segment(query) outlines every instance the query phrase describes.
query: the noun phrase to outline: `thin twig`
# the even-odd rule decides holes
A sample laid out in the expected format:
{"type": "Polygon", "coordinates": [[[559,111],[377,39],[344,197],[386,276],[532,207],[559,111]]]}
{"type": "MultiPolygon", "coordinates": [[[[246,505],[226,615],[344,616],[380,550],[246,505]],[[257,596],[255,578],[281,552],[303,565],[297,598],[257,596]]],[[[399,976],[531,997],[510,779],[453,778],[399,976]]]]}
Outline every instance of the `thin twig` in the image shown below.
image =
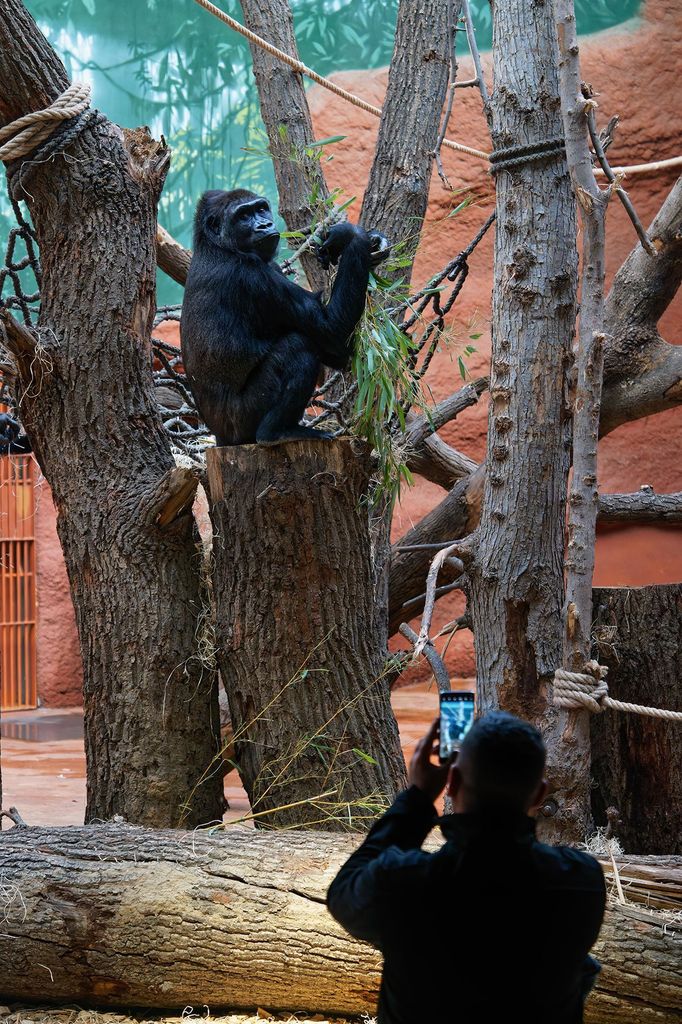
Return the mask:
{"type": "Polygon", "coordinates": [[[415,654],[420,654],[428,642],[432,617],[436,599],[437,583],[438,574],[447,559],[449,565],[458,568],[461,576],[464,572],[464,563],[456,557],[459,547],[459,541],[439,551],[432,560],[427,577],[424,608],[419,636],[415,646],[415,654]]]}
{"type": "MultiPolygon", "coordinates": [[[[451,683],[448,671],[441,657],[432,642],[430,641],[423,646],[423,653],[431,668],[438,687],[439,692],[451,692],[451,683]]],[[[413,645],[414,653],[414,657],[416,657],[416,647],[418,640],[418,636],[407,623],[402,623],[399,628],[400,633],[413,645]]]]}
{"type": "Polygon", "coordinates": [[[300,257],[304,253],[309,250],[316,242],[316,233],[331,225],[340,221],[344,217],[335,205],[329,214],[325,217],[312,229],[308,229],[310,233],[296,250],[282,262],[281,267],[282,271],[287,275],[293,275],[295,272],[293,265],[300,257]]]}
{"type": "Polygon", "coordinates": [[[657,252],[639,218],[627,193],[619,184],[619,179],[612,170],[606,157],[603,145],[597,129],[595,110],[592,105],[587,112],[587,124],[594,152],[607,179],[613,186],[633,225],[644,249],[652,256],[656,256],[657,252]]]}
{"type": "MultiPolygon", "coordinates": [[[[458,580],[454,582],[437,588],[434,593],[436,598],[440,598],[446,594],[461,588],[461,584],[458,580]]],[[[417,607],[422,604],[427,596],[425,592],[403,603],[400,610],[407,613],[411,607],[417,607]]]]}
{"type": "Polygon", "coordinates": [[[0,810],[0,819],[5,817],[12,821],[15,826],[26,826],[26,822],[25,822],[15,806],[11,806],[8,811],[0,810]]]}
{"type": "Polygon", "coordinates": [[[452,546],[456,542],[452,540],[442,542],[426,543],[420,544],[402,545],[393,549],[397,552],[402,551],[433,550],[441,550],[446,547],[452,546]]]}
{"type": "Polygon", "coordinates": [[[462,0],[462,10],[465,22],[467,40],[470,52],[476,73],[477,81],[481,94],[485,111],[487,116],[489,110],[490,98],[486,85],[482,67],[481,59],[476,40],[475,31],[468,0],[462,0]]]}

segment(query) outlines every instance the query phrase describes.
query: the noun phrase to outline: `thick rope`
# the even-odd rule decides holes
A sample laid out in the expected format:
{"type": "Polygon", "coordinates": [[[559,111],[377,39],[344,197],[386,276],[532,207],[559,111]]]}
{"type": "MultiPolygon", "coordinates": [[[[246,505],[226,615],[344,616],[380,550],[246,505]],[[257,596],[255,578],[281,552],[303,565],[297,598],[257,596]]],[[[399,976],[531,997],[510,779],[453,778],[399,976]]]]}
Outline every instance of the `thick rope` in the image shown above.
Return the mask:
{"type": "Polygon", "coordinates": [[[7,181],[10,197],[13,201],[22,198],[22,193],[27,195],[26,183],[35,169],[41,164],[64,152],[87,127],[105,119],[101,113],[94,109],[88,109],[82,113],[59,124],[53,131],[49,138],[26,156],[7,164],[7,181]]]}
{"type": "Polygon", "coordinates": [[[584,673],[571,672],[564,669],[556,669],[554,676],[554,704],[566,710],[576,711],[587,710],[593,713],[599,713],[607,708],[614,710],[672,721],[682,721],[682,712],[649,707],[616,700],[608,696],[608,686],[606,682],[607,668],[594,662],[589,662],[584,673]]]}
{"type": "MultiPolygon", "coordinates": [[[[200,6],[250,42],[284,63],[300,74],[305,76],[359,108],[376,116],[381,117],[381,108],[372,105],[337,85],[329,79],[320,75],[297,59],[279,49],[238,22],[208,0],[193,0],[200,6]]],[[[682,165],[682,155],[664,160],[651,163],[611,168],[614,174],[638,174],[682,165]]],[[[442,139],[442,146],[485,161],[490,160],[490,154],[448,139],[442,139]]],[[[595,168],[594,173],[600,177],[605,173],[600,168],[595,168]]]]}
{"type": "Polygon", "coordinates": [[[74,82],[47,108],[27,114],[0,129],[0,161],[9,162],[26,156],[51,135],[59,123],[73,118],[84,112],[89,105],[91,88],[85,82],[74,82]]]}
{"type": "Polygon", "coordinates": [[[490,156],[490,168],[489,173],[493,176],[503,170],[526,165],[530,163],[548,161],[565,155],[565,141],[561,138],[556,138],[539,141],[528,145],[521,145],[495,150],[490,156]]]}

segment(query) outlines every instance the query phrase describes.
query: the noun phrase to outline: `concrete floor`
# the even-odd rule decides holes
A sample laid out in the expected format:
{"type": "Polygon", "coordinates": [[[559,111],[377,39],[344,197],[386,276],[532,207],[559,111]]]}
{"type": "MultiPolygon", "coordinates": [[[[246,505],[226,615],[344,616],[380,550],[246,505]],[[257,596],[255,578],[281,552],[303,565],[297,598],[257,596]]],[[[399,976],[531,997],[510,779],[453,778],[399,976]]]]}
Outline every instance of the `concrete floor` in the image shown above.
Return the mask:
{"type": "MultiPolygon", "coordinates": [[[[41,709],[30,712],[4,713],[0,727],[2,735],[1,758],[4,808],[15,806],[27,824],[63,825],[82,824],[85,806],[85,762],[84,758],[82,714],[79,709],[60,710],[41,709]]],[[[404,753],[409,763],[415,745],[437,713],[438,697],[435,685],[420,684],[395,690],[392,703],[398,720],[404,753]]],[[[236,772],[231,772],[226,778],[225,792],[230,805],[226,819],[235,819],[249,812],[249,804],[236,772]]]]}

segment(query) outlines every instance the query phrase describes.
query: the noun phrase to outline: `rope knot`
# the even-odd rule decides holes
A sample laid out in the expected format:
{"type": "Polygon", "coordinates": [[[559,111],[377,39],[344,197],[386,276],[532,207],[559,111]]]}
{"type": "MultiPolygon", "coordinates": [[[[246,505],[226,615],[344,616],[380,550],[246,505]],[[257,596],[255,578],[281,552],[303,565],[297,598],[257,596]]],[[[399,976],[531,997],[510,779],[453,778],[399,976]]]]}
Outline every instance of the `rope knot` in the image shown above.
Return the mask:
{"type": "Polygon", "coordinates": [[[554,676],[554,694],[553,699],[556,706],[572,711],[587,710],[593,713],[599,713],[604,710],[608,696],[608,685],[606,681],[607,667],[599,665],[595,660],[586,663],[584,672],[580,673],[572,672],[561,668],[556,670],[554,676]]]}
{"type": "Polygon", "coordinates": [[[81,114],[89,107],[91,88],[86,82],[74,82],[47,108],[24,115],[0,129],[0,160],[6,163],[25,157],[51,136],[60,123],[74,118],[81,114]]]}

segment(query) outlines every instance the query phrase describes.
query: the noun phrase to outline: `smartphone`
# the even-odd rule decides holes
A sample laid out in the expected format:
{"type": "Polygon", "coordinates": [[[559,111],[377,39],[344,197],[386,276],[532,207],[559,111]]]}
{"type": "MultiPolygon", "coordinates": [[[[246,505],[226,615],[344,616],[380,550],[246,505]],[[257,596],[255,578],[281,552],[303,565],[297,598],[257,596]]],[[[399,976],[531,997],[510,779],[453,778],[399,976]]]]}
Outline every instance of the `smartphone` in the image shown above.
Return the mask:
{"type": "Polygon", "coordinates": [[[440,693],[440,745],[439,754],[441,762],[446,762],[460,746],[464,737],[473,724],[474,718],[475,693],[468,691],[440,693]]]}

